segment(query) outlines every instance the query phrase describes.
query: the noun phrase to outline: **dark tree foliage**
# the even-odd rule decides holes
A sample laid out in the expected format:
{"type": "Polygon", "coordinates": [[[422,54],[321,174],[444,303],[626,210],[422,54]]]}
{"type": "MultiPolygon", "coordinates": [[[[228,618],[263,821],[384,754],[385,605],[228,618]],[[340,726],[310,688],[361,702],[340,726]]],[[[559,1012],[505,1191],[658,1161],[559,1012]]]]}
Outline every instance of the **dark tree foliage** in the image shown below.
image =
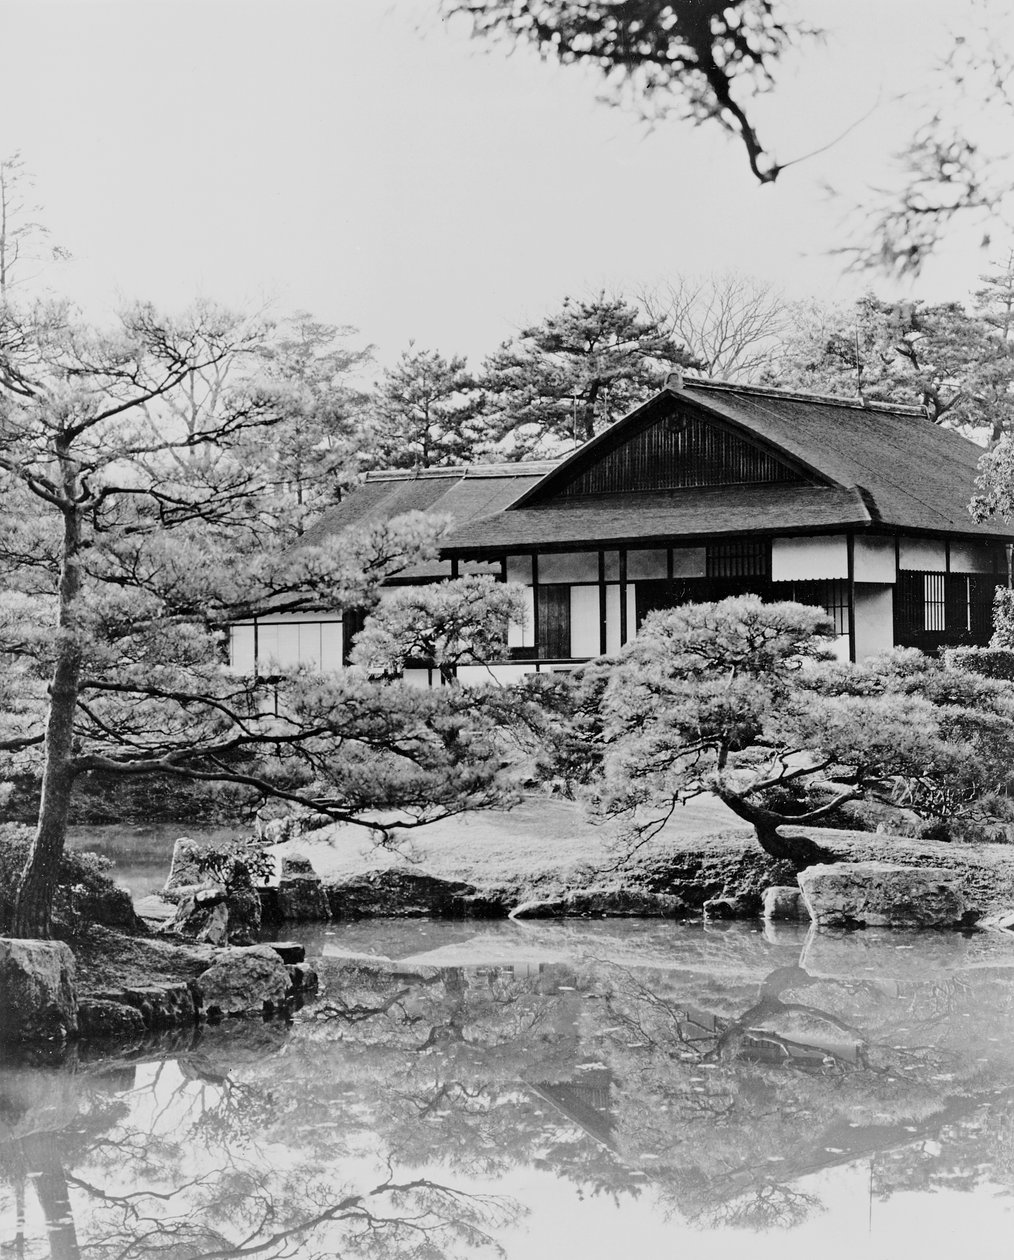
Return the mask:
{"type": "Polygon", "coordinates": [[[467,463],[474,457],[478,436],[476,425],[477,399],[475,383],[462,356],[446,357],[438,351],[420,349],[411,344],[393,367],[385,372],[373,400],[369,439],[373,449],[370,457],[375,466],[395,468],[424,468],[467,463]]]}
{"type": "Polygon", "coordinates": [[[975,313],[969,314],[959,302],[886,301],[869,292],[850,306],[831,309],[815,303],[797,306],[791,330],[784,334],[781,357],[761,378],[772,385],[848,397],[862,396],[870,401],[924,406],[931,421],[981,435],[981,439],[995,444],[1014,422],[1014,342],[1007,340],[988,317],[992,309],[983,295],[975,313]]]}
{"type": "Polygon", "coordinates": [[[795,18],[787,18],[783,6],[768,0],[685,0],[681,3],[670,0],[443,0],[444,12],[469,14],[478,36],[505,36],[535,45],[543,56],[568,64],[590,64],[602,72],[621,100],[629,96],[646,115],[654,118],[672,112],[696,124],[713,120],[743,143],[751,171],[761,183],[774,182],[782,168],[760,140],[751,112],[751,98],[771,85],[773,69],[786,50],[817,32],[795,18]]]}
{"type": "MultiPolygon", "coordinates": [[[[441,0],[444,14],[467,14],[477,36],[533,45],[547,60],[591,66],[601,73],[617,103],[634,108],[651,121],[672,115],[695,124],[716,124],[743,143],[751,172],[761,184],[773,183],[786,168],[806,158],[776,159],[757,131],[758,96],[777,87],[787,54],[824,34],[804,21],[806,6],[765,0],[475,0],[441,0]]],[[[853,237],[837,250],[854,266],[913,276],[940,246],[957,220],[978,227],[987,242],[1002,220],[1009,231],[1013,212],[1010,136],[1014,116],[1014,53],[996,34],[1011,25],[1010,0],[977,0],[954,15],[936,19],[936,61],[923,85],[890,83],[889,94],[912,104],[917,123],[895,161],[895,174],[861,196],[854,208],[853,237]]]]}
{"type": "Polygon", "coordinates": [[[670,368],[694,365],[691,357],[673,337],[663,320],[649,317],[624,298],[602,295],[590,300],[564,299],[561,309],[504,343],[484,364],[480,378],[487,435],[501,457],[516,459],[558,454],[560,449],[587,440],[660,389],[670,368]]]}

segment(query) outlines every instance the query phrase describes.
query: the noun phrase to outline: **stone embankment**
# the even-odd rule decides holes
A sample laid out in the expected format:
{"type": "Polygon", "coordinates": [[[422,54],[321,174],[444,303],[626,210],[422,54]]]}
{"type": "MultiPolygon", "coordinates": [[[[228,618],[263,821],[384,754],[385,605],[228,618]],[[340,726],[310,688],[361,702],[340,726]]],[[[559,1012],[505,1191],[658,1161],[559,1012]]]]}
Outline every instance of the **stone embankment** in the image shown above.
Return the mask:
{"type": "Polygon", "coordinates": [[[323,880],[306,855],[281,853],[272,877],[255,884],[239,859],[233,859],[227,878],[218,883],[200,879],[199,846],[189,840],[178,840],[164,896],[174,903],[162,930],[188,940],[219,945],[252,943],[263,925],[377,917],[477,918],[640,917],[730,919],[756,917],[814,922],[819,926],[967,926],[983,915],[992,927],[1014,903],[1014,851],[1004,847],[1000,855],[939,844],[932,849],[891,837],[825,831],[819,839],[839,849],[839,863],[811,868],[797,879],[792,866],[772,860],[750,842],[702,844],[643,860],[596,882],[592,873],[580,885],[485,887],[412,868],[394,866],[323,880]],[[867,854],[878,849],[898,854],[895,862],[871,861],[867,854]]]}
{"type": "Polygon", "coordinates": [[[283,1015],[317,990],[316,970],[305,962],[303,946],[294,943],[206,949],[206,966],[193,979],[142,986],[119,986],[78,993],[74,954],[63,942],[0,939],[0,1008],[5,1012],[0,1041],[14,1043],[46,1041],[59,1042],[78,1037],[114,1037],[121,1041],[234,1015],[283,1015]]]}

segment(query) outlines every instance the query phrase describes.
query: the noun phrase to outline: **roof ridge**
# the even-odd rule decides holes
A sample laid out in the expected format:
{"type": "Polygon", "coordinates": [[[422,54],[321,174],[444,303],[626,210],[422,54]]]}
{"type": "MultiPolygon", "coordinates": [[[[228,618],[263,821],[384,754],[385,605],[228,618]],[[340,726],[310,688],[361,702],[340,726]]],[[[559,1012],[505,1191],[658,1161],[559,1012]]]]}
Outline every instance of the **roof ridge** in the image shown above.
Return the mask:
{"type": "Polygon", "coordinates": [[[375,469],[366,471],[364,480],[368,483],[405,480],[482,478],[543,475],[553,470],[559,462],[552,460],[537,461],[516,461],[499,463],[427,467],[408,469],[375,469]]]}
{"type": "MultiPolygon", "coordinates": [[[[699,389],[758,395],[765,397],[825,403],[857,410],[873,410],[916,417],[927,418],[928,413],[925,407],[915,404],[902,404],[868,400],[863,397],[852,398],[765,386],[713,380],[709,378],[685,377],[683,389],[699,389]]],[[[668,386],[671,393],[679,394],[682,390],[668,386]]]]}

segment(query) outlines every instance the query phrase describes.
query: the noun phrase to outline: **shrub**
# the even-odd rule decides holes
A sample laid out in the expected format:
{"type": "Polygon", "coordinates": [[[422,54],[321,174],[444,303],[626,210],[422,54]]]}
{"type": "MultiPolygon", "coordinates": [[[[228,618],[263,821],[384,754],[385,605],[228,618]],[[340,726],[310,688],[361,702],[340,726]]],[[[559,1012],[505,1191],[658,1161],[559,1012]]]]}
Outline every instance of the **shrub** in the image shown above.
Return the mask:
{"type": "Polygon", "coordinates": [[[1014,648],[1014,589],[1007,587],[996,587],[993,604],[993,617],[994,631],[990,646],[994,648],[1014,648]]]}
{"type": "MultiPolygon", "coordinates": [[[[110,860],[93,852],[65,850],[61,860],[55,908],[55,919],[61,933],[72,933],[85,923],[94,922],[129,930],[138,930],[142,927],[134,912],[129,894],[115,884],[109,873],[111,866],[110,860]]],[[[22,824],[0,824],[0,932],[7,932],[12,920],[15,893],[21,873],[26,861],[32,835],[32,829],[22,824]]]]}
{"type": "Polygon", "coordinates": [[[948,649],[944,654],[945,664],[951,668],[961,669],[984,677],[1005,681],[1014,681],[1014,647],[1000,646],[988,647],[964,647],[948,649]]]}
{"type": "Polygon", "coordinates": [[[265,881],[273,874],[275,865],[273,856],[255,842],[245,844],[205,849],[196,855],[196,865],[200,875],[224,886],[227,892],[233,892],[239,888],[249,886],[250,881],[265,881]],[[245,875],[239,873],[245,870],[245,875]]]}

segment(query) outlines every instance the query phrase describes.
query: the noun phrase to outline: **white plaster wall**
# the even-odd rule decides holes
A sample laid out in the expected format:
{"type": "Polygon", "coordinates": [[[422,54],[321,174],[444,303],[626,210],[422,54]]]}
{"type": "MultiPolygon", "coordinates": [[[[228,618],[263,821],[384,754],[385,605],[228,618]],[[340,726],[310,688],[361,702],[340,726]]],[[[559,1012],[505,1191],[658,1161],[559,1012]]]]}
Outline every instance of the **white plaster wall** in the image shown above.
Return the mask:
{"type": "Polygon", "coordinates": [[[799,581],[848,578],[847,542],[844,536],[802,536],[790,538],[775,538],[772,543],[772,581],[799,581]]]}
{"type": "Polygon", "coordinates": [[[598,582],[598,552],[572,552],[555,554],[540,554],[538,560],[538,576],[540,584],[598,582]]]}
{"type": "Polygon", "coordinates": [[[494,664],[487,666],[473,665],[459,666],[457,673],[458,680],[464,685],[485,685],[494,682],[505,685],[519,681],[528,674],[535,672],[535,662],[528,663],[494,664]]]}
{"type": "Polygon", "coordinates": [[[258,623],[258,663],[261,669],[272,664],[282,669],[294,668],[299,665],[299,624],[271,623],[258,623]]]}
{"type": "Polygon", "coordinates": [[[855,587],[854,614],[855,624],[856,658],[860,661],[890,650],[894,644],[893,613],[894,590],[891,584],[879,584],[857,583],[855,587]]]}
{"type": "Polygon", "coordinates": [[[992,560],[991,548],[984,544],[966,543],[952,543],[950,547],[950,567],[952,572],[961,573],[992,573],[992,560]]]}
{"type": "Polygon", "coordinates": [[[230,667],[240,672],[251,673],[255,671],[255,633],[253,624],[238,624],[230,627],[230,640],[229,659],[230,667]]]}
{"type": "Polygon", "coordinates": [[[831,641],[831,648],[835,659],[844,662],[848,662],[850,658],[851,643],[848,635],[840,635],[831,641]]]}
{"type": "Polygon", "coordinates": [[[426,668],[413,668],[404,670],[403,679],[408,685],[416,688],[425,689],[432,685],[439,685],[440,681],[439,673],[435,672],[431,684],[430,670],[426,668]]]}
{"type": "Polygon", "coordinates": [[[668,574],[668,554],[666,549],[654,549],[650,550],[630,550],[627,554],[627,576],[629,580],[642,579],[665,579],[668,574]]]}
{"type": "MultiPolygon", "coordinates": [[[[301,666],[320,671],[337,670],[342,667],[343,626],[340,621],[312,620],[304,616],[294,616],[272,622],[258,621],[256,638],[258,665],[262,668],[271,664],[287,669],[301,666]]],[[[253,670],[254,628],[251,624],[232,627],[230,662],[235,669],[253,670]]]]}
{"type": "Polygon", "coordinates": [[[513,582],[525,585],[530,585],[532,581],[532,564],[530,555],[514,555],[506,557],[506,577],[508,582],[513,582]]]}
{"type": "Polygon", "coordinates": [[[604,564],[604,579],[608,582],[615,582],[619,580],[619,550],[603,552],[604,564]]]}
{"type": "Polygon", "coordinates": [[[899,543],[899,568],[910,570],[922,570],[943,572],[946,568],[946,547],[943,541],[928,539],[902,538],[899,543]]]}
{"type": "Polygon", "coordinates": [[[343,657],[344,628],[341,622],[322,622],[320,628],[320,651],[319,668],[323,671],[336,671],[342,669],[343,657]]]}
{"type": "Polygon", "coordinates": [[[636,637],[636,608],[635,583],[628,583],[626,590],[627,641],[630,641],[636,637]]]}
{"type": "Polygon", "coordinates": [[[321,623],[302,622],[297,625],[297,660],[300,665],[319,670],[321,661],[321,623]]]}
{"type": "Polygon", "coordinates": [[[606,650],[609,655],[618,651],[621,645],[620,638],[620,586],[616,584],[611,584],[606,586],[606,650]]]}
{"type": "Polygon", "coordinates": [[[598,586],[583,586],[577,585],[571,587],[571,656],[576,657],[591,657],[600,655],[600,631],[599,590],[598,586]]]}
{"type": "Polygon", "coordinates": [[[854,577],[857,582],[884,583],[894,583],[896,579],[896,555],[894,538],[887,536],[870,536],[862,535],[855,538],[854,549],[854,577]]]}

